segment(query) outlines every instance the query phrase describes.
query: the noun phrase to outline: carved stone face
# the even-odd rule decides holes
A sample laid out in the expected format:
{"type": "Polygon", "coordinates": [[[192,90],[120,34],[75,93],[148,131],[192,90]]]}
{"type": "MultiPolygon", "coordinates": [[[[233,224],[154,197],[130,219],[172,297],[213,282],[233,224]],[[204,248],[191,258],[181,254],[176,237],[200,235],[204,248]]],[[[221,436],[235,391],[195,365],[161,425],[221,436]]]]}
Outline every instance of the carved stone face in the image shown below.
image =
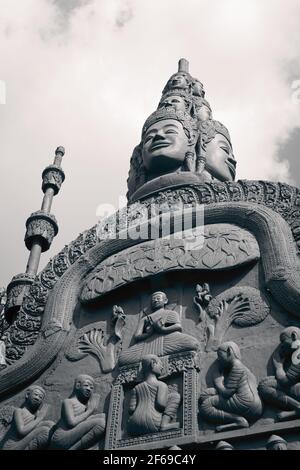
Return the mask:
{"type": "Polygon", "coordinates": [[[168,83],[168,87],[171,88],[185,88],[188,86],[189,82],[185,74],[181,73],[177,73],[172,76],[168,83]]]}
{"type": "Polygon", "coordinates": [[[38,388],[34,388],[34,389],[29,390],[27,396],[27,400],[30,406],[34,409],[38,409],[42,403],[44,399],[45,395],[42,390],[38,388]]]}
{"type": "Polygon", "coordinates": [[[197,111],[197,116],[200,121],[205,121],[212,118],[212,113],[208,106],[207,107],[204,103],[197,111]]]}
{"type": "Polygon", "coordinates": [[[180,121],[172,119],[167,119],[158,122],[149,127],[145,134],[143,141],[142,156],[144,165],[148,171],[159,175],[174,171],[180,167],[184,161],[186,152],[190,149],[191,143],[188,138],[180,121]]]}
{"type": "Polygon", "coordinates": [[[217,352],[218,358],[218,360],[222,367],[223,366],[225,367],[232,363],[232,355],[227,347],[219,347],[217,352]]]}
{"type": "Polygon", "coordinates": [[[207,144],[206,149],[206,168],[212,175],[214,177],[221,181],[233,181],[235,177],[235,171],[236,163],[230,143],[226,137],[221,134],[217,133],[215,137],[207,144]]]}
{"type": "Polygon", "coordinates": [[[176,111],[183,111],[183,113],[186,109],[186,103],[183,97],[175,95],[173,96],[169,96],[164,99],[160,104],[159,107],[168,107],[172,106],[176,111]]]}
{"type": "Polygon", "coordinates": [[[87,379],[85,379],[80,382],[79,382],[77,386],[77,390],[80,396],[86,399],[90,398],[91,395],[94,389],[94,384],[91,380],[87,379]]]}
{"type": "Polygon", "coordinates": [[[294,345],[296,341],[300,339],[300,330],[296,327],[286,327],[282,332],[280,336],[281,348],[282,353],[287,353],[292,352],[295,348],[292,346],[294,345]]]}
{"type": "Polygon", "coordinates": [[[167,303],[168,301],[166,295],[162,292],[157,292],[152,294],[151,302],[152,310],[154,310],[154,311],[164,307],[167,303]]]}
{"type": "Polygon", "coordinates": [[[158,358],[153,358],[151,362],[152,370],[153,373],[158,376],[161,375],[163,369],[163,365],[161,360],[157,357],[158,358]]]}

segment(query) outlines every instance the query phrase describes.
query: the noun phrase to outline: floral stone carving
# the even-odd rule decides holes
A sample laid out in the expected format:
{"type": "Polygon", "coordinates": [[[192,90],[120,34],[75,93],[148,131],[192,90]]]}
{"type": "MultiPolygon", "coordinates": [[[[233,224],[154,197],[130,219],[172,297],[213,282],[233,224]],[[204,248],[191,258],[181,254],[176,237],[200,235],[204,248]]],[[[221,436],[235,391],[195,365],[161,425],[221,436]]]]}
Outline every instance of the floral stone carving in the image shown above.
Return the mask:
{"type": "Polygon", "coordinates": [[[206,339],[206,351],[217,350],[230,326],[234,325],[242,328],[256,325],[264,320],[269,313],[270,308],[259,290],[248,286],[239,286],[228,289],[214,298],[211,298],[209,285],[206,282],[203,286],[197,285],[196,290],[197,294],[194,298],[194,303],[196,307],[200,312],[199,321],[204,323],[206,339]]]}
{"type": "Polygon", "coordinates": [[[176,238],[167,238],[143,243],[106,259],[96,271],[89,276],[83,289],[81,295],[82,302],[87,302],[98,298],[114,289],[132,281],[145,278],[158,273],[172,270],[191,269],[229,269],[259,259],[259,249],[254,237],[248,232],[233,225],[221,224],[215,226],[204,226],[204,243],[192,248],[184,239],[176,238]]]}
{"type": "Polygon", "coordinates": [[[105,334],[101,328],[88,326],[83,329],[79,330],[66,355],[69,360],[76,361],[81,359],[89,354],[97,358],[103,373],[107,373],[111,371],[115,368],[121,348],[122,342],[122,331],[126,322],[126,316],[122,308],[116,305],[113,308],[112,326],[114,330],[113,334],[107,339],[105,334]]]}

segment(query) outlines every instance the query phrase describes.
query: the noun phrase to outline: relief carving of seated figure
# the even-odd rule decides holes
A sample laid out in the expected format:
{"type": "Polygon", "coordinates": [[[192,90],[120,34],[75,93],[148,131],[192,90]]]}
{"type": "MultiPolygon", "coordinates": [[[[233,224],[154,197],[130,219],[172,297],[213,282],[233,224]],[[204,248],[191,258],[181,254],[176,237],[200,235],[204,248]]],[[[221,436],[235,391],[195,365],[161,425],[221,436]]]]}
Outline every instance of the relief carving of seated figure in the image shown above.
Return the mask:
{"type": "Polygon", "coordinates": [[[45,398],[45,390],[41,387],[37,385],[32,385],[26,392],[24,406],[15,409],[12,422],[10,427],[0,444],[0,448],[4,450],[36,450],[45,449],[48,443],[50,430],[54,426],[54,422],[45,419],[46,416],[49,409],[49,406],[43,403],[45,398]]]}
{"type": "Polygon", "coordinates": [[[160,359],[155,355],[150,354],[143,357],[142,362],[142,369],[143,381],[132,389],[129,406],[129,414],[131,415],[128,421],[128,430],[129,434],[138,436],[140,435],[179,428],[179,422],[176,421],[177,410],[181,400],[180,394],[177,392],[176,385],[168,386],[157,378],[162,374],[163,365],[160,359]]]}
{"type": "Polygon", "coordinates": [[[222,344],[218,350],[218,359],[219,371],[214,378],[214,382],[215,388],[209,388],[204,391],[200,398],[200,414],[208,421],[217,424],[216,431],[223,431],[250,426],[248,421],[258,419],[262,413],[262,404],[257,389],[256,378],[246,366],[241,361],[241,355],[238,347],[234,342],[230,341],[222,344]]]}
{"type": "Polygon", "coordinates": [[[185,351],[198,350],[199,344],[196,338],[182,332],[182,326],[178,312],[171,310],[165,308],[168,303],[167,295],[163,292],[155,292],[152,296],[152,313],[143,317],[139,323],[134,336],[135,344],[121,353],[119,360],[119,365],[123,366],[140,362],[145,355],[150,354],[154,354],[161,357],[171,354],[185,351]]]}
{"type": "Polygon", "coordinates": [[[88,375],[82,374],[76,378],[73,391],[71,397],[63,401],[61,413],[61,417],[52,436],[51,445],[51,449],[67,449],[71,450],[88,449],[97,443],[104,433],[106,422],[105,413],[93,414],[98,409],[100,395],[93,393],[94,387],[94,379],[88,375]]]}
{"type": "Polygon", "coordinates": [[[277,420],[283,420],[300,416],[300,354],[299,349],[300,341],[300,329],[292,326],[284,329],[280,335],[280,344],[275,350],[272,357],[273,363],[275,370],[275,376],[269,376],[263,379],[259,385],[259,391],[263,399],[268,403],[284,411],[279,412],[277,416],[277,420]]]}

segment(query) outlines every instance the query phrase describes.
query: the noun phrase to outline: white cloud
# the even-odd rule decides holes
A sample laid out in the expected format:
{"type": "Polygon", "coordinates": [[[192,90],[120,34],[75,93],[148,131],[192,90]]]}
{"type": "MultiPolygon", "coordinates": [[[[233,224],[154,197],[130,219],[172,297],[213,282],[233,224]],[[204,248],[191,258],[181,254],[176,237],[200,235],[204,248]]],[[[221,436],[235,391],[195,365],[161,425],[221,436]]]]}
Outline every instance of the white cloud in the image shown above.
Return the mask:
{"type": "Polygon", "coordinates": [[[65,145],[66,153],[63,163],[66,179],[61,192],[54,200],[53,212],[59,220],[60,232],[51,249],[52,256],[80,232],[96,223],[96,209],[100,203],[117,203],[119,194],[125,194],[127,174],[132,149],[139,140],[141,127],[146,117],[155,109],[165,82],[176,69],[179,57],[186,57],[190,62],[190,72],[205,84],[208,99],[213,107],[215,118],[221,120],[230,130],[237,160],[239,178],[290,180],[288,161],[279,161],[277,152],[280,144],[285,142],[294,128],[300,125],[300,109],[291,98],[292,92],[288,77],[290,66],[300,71],[299,47],[300,43],[300,0],[285,2],[278,0],[176,0],[100,0],[73,0],[72,5],[65,1],[35,0],[0,0],[1,13],[0,28],[0,79],[6,82],[6,104],[0,106],[0,151],[2,156],[1,189],[2,198],[1,267],[0,285],[8,281],[12,275],[25,269],[27,254],[22,241],[25,221],[30,212],[38,209],[41,201],[40,176],[42,169],[51,162],[56,145],[65,145]]]}

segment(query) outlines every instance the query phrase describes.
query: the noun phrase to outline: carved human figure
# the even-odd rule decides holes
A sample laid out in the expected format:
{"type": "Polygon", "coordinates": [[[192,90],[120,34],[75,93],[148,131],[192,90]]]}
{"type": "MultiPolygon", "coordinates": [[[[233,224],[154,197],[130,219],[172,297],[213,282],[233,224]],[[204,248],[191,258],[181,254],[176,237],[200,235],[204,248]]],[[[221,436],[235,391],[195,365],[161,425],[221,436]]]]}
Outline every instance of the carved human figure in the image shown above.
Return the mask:
{"type": "Polygon", "coordinates": [[[200,398],[200,414],[208,421],[218,424],[215,431],[221,431],[250,426],[248,421],[258,419],[262,413],[262,404],[257,389],[256,378],[246,366],[241,361],[241,355],[238,347],[234,342],[230,341],[222,344],[217,351],[219,370],[214,378],[214,382],[215,388],[209,388],[204,391],[200,398]]]}
{"type": "Polygon", "coordinates": [[[268,403],[284,411],[278,412],[277,417],[278,421],[300,416],[300,362],[298,356],[299,351],[300,329],[292,326],[284,329],[280,335],[280,343],[273,353],[272,359],[275,371],[275,376],[269,376],[263,379],[259,385],[259,391],[263,399],[268,403]]]}
{"type": "Polygon", "coordinates": [[[266,449],[269,450],[288,450],[287,447],[287,441],[284,440],[284,439],[277,435],[272,435],[268,440],[266,445],[266,449]]]}
{"type": "Polygon", "coordinates": [[[129,414],[131,415],[128,421],[128,432],[132,435],[140,435],[179,428],[179,422],[176,421],[177,410],[180,402],[180,395],[176,390],[170,391],[165,383],[158,379],[162,372],[163,365],[160,359],[156,355],[150,354],[143,357],[142,364],[142,371],[143,381],[134,388],[131,395],[129,406],[129,414]]]}
{"type": "Polygon", "coordinates": [[[197,122],[190,117],[186,112],[178,111],[177,112],[173,106],[160,108],[151,115],[147,120],[143,128],[142,139],[142,157],[144,166],[147,172],[147,179],[150,180],[164,174],[183,169],[187,153],[193,154],[195,151],[195,147],[198,135],[197,122]]]}
{"type": "Polygon", "coordinates": [[[212,179],[216,179],[220,181],[232,181],[235,179],[236,169],[236,161],[233,154],[233,151],[229,133],[226,127],[218,121],[210,119],[202,122],[201,121],[200,128],[205,149],[205,155],[206,161],[205,166],[205,170],[210,174],[212,179]]]}
{"type": "Polygon", "coordinates": [[[198,350],[199,344],[196,338],[182,332],[182,327],[180,318],[178,312],[167,309],[168,299],[164,292],[155,292],[152,296],[151,301],[152,313],[143,317],[140,321],[134,336],[135,344],[126,350],[122,351],[119,360],[119,365],[122,366],[135,363],[140,362],[145,355],[153,353],[160,357],[179,352],[194,350],[198,350]]]}
{"type": "Polygon", "coordinates": [[[193,80],[190,74],[185,72],[179,71],[177,72],[171,76],[164,88],[162,94],[165,95],[168,91],[173,90],[185,90],[187,93],[192,91],[193,81],[193,80]]]}
{"type": "Polygon", "coordinates": [[[15,409],[12,422],[0,445],[3,450],[36,450],[45,449],[48,444],[50,430],[54,427],[54,422],[45,419],[49,409],[48,405],[44,404],[45,394],[45,390],[41,387],[37,385],[33,385],[26,390],[25,401],[22,407],[15,409]]]}
{"type": "Polygon", "coordinates": [[[172,107],[177,111],[186,112],[184,111],[189,111],[191,105],[190,104],[186,98],[178,93],[171,93],[173,94],[168,94],[162,98],[161,102],[159,104],[159,108],[163,107],[168,108],[172,107]]]}
{"type": "Polygon", "coordinates": [[[76,378],[74,386],[73,392],[70,398],[64,400],[62,404],[61,417],[52,436],[51,443],[51,448],[56,449],[67,449],[71,450],[88,449],[97,443],[104,433],[106,422],[105,413],[93,414],[98,409],[100,396],[97,394],[93,393],[94,387],[94,381],[92,377],[88,375],[82,374],[76,378]]]}

